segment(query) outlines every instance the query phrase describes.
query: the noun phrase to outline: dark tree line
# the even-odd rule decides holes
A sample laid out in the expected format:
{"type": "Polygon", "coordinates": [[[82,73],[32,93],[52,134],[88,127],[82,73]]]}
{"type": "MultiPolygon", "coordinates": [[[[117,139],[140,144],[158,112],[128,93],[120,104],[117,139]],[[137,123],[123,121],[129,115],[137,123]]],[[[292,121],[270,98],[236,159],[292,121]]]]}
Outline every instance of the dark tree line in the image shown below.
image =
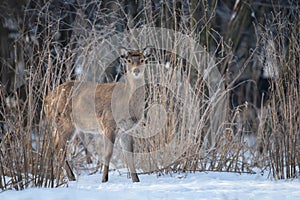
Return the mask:
{"type": "MultiPolygon", "coordinates": [[[[1,15],[0,33],[1,49],[0,55],[1,61],[1,86],[6,94],[23,85],[25,77],[24,71],[28,68],[28,60],[34,60],[30,63],[39,62],[33,57],[42,49],[46,39],[51,38],[52,51],[54,55],[58,48],[72,49],[77,38],[87,33],[91,30],[100,30],[109,25],[112,30],[121,32],[126,29],[139,27],[145,24],[187,32],[191,30],[200,35],[200,43],[212,51],[218,46],[216,41],[223,40],[230,45],[235,62],[240,64],[248,55],[251,49],[254,49],[257,41],[254,26],[264,25],[268,19],[280,12],[286,15],[291,22],[296,20],[297,1],[271,0],[264,1],[248,0],[242,1],[228,0],[224,1],[210,0],[197,1],[173,0],[160,1],[156,0],[148,1],[121,1],[71,0],[54,0],[50,1],[36,0],[25,0],[19,1],[3,0],[0,7],[1,15]]],[[[221,70],[224,74],[229,65],[221,66],[221,70]]]]}

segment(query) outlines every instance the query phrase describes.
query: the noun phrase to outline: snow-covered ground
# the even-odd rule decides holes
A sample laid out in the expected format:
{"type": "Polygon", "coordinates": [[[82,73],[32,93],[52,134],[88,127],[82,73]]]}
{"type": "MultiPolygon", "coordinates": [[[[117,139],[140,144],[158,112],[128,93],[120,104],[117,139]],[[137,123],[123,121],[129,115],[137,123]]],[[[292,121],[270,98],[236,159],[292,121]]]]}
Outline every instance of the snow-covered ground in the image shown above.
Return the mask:
{"type": "Polygon", "coordinates": [[[117,170],[109,174],[109,183],[101,183],[101,174],[89,175],[83,175],[79,177],[78,181],[69,183],[69,187],[63,187],[54,189],[36,188],[27,189],[23,191],[7,191],[0,194],[0,200],[53,200],[94,200],[103,199],[107,200],[112,199],[116,200],[131,199],[137,200],[142,199],[148,200],[157,199],[171,199],[169,200],[178,199],[190,200],[203,199],[241,200],[250,199],[258,200],[260,199],[267,200],[265,199],[276,200],[291,199],[295,200],[300,199],[300,179],[288,180],[272,181],[263,176],[258,175],[227,173],[208,172],[181,174],[165,175],[157,177],[156,175],[140,175],[141,183],[132,183],[125,173],[121,174],[117,170]]]}

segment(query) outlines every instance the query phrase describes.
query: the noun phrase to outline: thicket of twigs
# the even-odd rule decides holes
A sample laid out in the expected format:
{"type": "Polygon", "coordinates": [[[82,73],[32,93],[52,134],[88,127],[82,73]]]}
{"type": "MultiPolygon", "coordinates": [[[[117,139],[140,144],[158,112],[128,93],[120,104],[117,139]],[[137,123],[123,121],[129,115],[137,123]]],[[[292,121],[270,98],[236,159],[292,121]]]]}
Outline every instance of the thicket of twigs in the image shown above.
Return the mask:
{"type": "MultiPolygon", "coordinates": [[[[147,71],[147,102],[145,118],[136,128],[135,150],[136,166],[140,173],[162,173],[206,171],[221,171],[245,173],[267,172],[275,179],[293,178],[298,177],[300,163],[299,159],[300,135],[300,71],[299,64],[300,52],[299,31],[300,23],[299,12],[295,14],[280,10],[267,19],[265,24],[255,24],[257,44],[246,57],[236,60],[235,55],[242,51],[235,40],[243,35],[241,28],[249,11],[243,2],[233,7],[232,14],[236,13],[235,17],[229,20],[227,32],[221,33],[212,28],[218,23],[215,19],[217,1],[204,2],[188,9],[185,4],[162,4],[160,14],[146,3],[135,19],[119,4],[111,4],[105,8],[92,4],[84,4],[77,10],[75,22],[67,28],[73,30],[72,37],[62,45],[56,38],[60,31],[56,17],[49,4],[35,8],[37,30],[36,35],[20,30],[20,34],[15,43],[16,55],[21,55],[24,69],[23,86],[15,89],[9,96],[1,87],[0,93],[1,109],[0,186],[1,190],[14,189],[19,190],[29,187],[54,187],[69,183],[64,169],[63,152],[68,151],[67,158],[77,174],[87,170],[91,173],[101,166],[103,145],[102,136],[92,135],[84,138],[84,142],[74,137],[63,150],[55,151],[52,139],[53,128],[44,119],[43,100],[48,93],[61,83],[75,78],[74,71],[84,72],[77,76],[78,81],[103,81],[101,75],[108,66],[112,67],[117,65],[117,44],[124,42],[124,47],[141,48],[150,44],[155,50],[147,71]],[[250,114],[242,123],[251,123],[255,132],[256,144],[251,146],[244,140],[245,134],[236,132],[237,122],[236,117],[249,111],[241,110],[230,111],[228,99],[233,81],[252,70],[267,53],[267,63],[277,68],[279,74],[270,90],[270,102],[261,110],[253,109],[256,114],[252,119],[250,114]],[[162,50],[159,36],[150,34],[149,27],[158,26],[158,21],[160,26],[174,30],[182,35],[171,38],[172,43],[165,42],[167,51],[162,50]],[[112,28],[119,25],[122,18],[128,30],[127,38],[113,37],[118,34],[125,35],[112,28]],[[209,53],[194,54],[192,47],[195,41],[209,53]],[[92,164],[87,162],[83,148],[84,143],[92,154],[92,164]],[[94,13],[86,19],[84,12],[94,13]],[[271,41],[273,45],[268,45],[260,41],[271,41]],[[204,15],[195,15],[196,10],[204,15]],[[194,59],[192,55],[202,55],[194,59]]],[[[111,165],[113,169],[124,168],[122,154],[117,143],[114,157],[111,165]]],[[[26,16],[31,16],[33,10],[27,10],[26,16]]]]}

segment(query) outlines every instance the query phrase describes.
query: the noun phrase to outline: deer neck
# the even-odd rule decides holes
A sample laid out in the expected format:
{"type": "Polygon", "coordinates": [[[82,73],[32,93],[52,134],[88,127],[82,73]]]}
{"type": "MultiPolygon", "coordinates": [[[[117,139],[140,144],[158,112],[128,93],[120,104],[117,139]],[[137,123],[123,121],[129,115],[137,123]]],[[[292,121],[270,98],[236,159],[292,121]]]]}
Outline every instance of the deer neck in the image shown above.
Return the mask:
{"type": "Polygon", "coordinates": [[[145,82],[143,78],[139,79],[129,80],[126,82],[125,83],[125,87],[129,87],[127,91],[131,91],[128,93],[129,97],[128,99],[129,111],[131,120],[136,121],[137,121],[142,118],[143,114],[145,97],[145,82]]]}
{"type": "Polygon", "coordinates": [[[142,90],[140,89],[144,88],[145,83],[144,78],[144,77],[137,79],[129,79],[128,76],[125,80],[125,87],[127,91],[130,91],[130,94],[133,94],[137,92],[137,89],[142,90]]]}

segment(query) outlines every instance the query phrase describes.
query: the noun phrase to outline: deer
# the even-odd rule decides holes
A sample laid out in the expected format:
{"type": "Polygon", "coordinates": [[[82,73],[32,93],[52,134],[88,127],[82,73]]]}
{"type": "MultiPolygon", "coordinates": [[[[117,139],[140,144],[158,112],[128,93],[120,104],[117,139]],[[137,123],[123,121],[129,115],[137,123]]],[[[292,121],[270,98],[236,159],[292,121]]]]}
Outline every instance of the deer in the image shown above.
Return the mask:
{"type": "MultiPolygon", "coordinates": [[[[126,65],[127,70],[124,78],[125,82],[97,83],[90,82],[68,81],[58,86],[55,91],[47,95],[45,102],[45,112],[46,118],[52,118],[54,126],[53,136],[55,144],[55,148],[59,149],[65,146],[67,142],[74,134],[83,133],[104,134],[104,166],[102,178],[102,182],[108,182],[109,164],[113,153],[113,149],[116,138],[120,138],[121,145],[130,174],[133,182],[140,182],[134,165],[133,146],[133,137],[130,131],[133,130],[135,125],[141,120],[144,115],[145,99],[145,82],[144,73],[146,64],[145,63],[152,53],[152,47],[147,47],[142,50],[129,50],[124,47],[120,47],[120,61],[126,65]]],[[[66,158],[65,167],[69,179],[75,180],[75,177],[66,158]]]]}

